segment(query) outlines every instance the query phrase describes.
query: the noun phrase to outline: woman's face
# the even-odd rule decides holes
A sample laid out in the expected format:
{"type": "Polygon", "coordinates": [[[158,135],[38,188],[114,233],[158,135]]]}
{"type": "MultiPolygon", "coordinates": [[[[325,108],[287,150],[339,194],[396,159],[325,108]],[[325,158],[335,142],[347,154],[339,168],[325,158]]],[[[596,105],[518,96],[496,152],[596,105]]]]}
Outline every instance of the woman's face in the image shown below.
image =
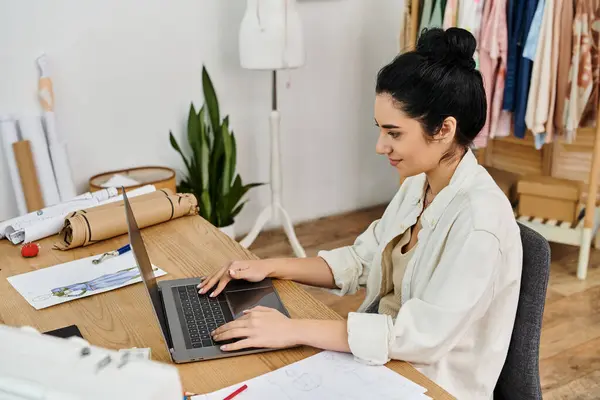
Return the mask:
{"type": "MultiPolygon", "coordinates": [[[[405,177],[417,175],[424,172],[429,172],[438,166],[444,153],[449,149],[453,136],[443,133],[436,135],[435,141],[427,140],[421,125],[417,120],[409,118],[396,106],[391,96],[387,94],[381,94],[376,96],[374,112],[376,125],[380,128],[380,132],[376,147],[377,153],[388,157],[390,164],[397,169],[401,176],[405,177]]],[[[446,121],[441,131],[447,131],[446,121]]]]}

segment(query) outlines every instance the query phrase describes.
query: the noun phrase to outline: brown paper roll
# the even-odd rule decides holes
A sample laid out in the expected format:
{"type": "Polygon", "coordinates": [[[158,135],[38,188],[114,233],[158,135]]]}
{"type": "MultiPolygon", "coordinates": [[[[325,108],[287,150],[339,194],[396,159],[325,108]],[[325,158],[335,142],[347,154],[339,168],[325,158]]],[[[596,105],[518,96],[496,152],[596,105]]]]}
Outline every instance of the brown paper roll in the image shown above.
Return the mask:
{"type": "Polygon", "coordinates": [[[34,162],[29,140],[24,140],[13,143],[13,150],[20,177],[21,182],[27,206],[29,212],[37,211],[45,207],[45,204],[42,195],[34,162]]]}
{"type": "MultiPolygon", "coordinates": [[[[130,204],[134,204],[139,202],[157,198],[166,198],[175,194],[169,189],[156,190],[156,191],[133,197],[129,197],[130,204]]],[[[112,208],[119,207],[123,213],[124,204],[124,200],[114,202],[108,203],[100,206],[92,207],[87,209],[75,211],[69,214],[66,218],[71,218],[79,214],[87,214],[99,211],[103,211],[112,208]]]]}
{"type": "MultiPolygon", "coordinates": [[[[54,247],[60,250],[66,250],[95,243],[99,241],[115,237],[127,233],[127,225],[124,207],[121,201],[121,205],[106,208],[90,212],[89,208],[86,213],[79,213],[65,220],[65,224],[59,235],[60,241],[54,247]]],[[[166,197],[156,197],[140,201],[132,202],[131,206],[138,225],[140,229],[154,225],[184,216],[198,214],[198,204],[195,196],[191,194],[177,194],[166,197]]]]}

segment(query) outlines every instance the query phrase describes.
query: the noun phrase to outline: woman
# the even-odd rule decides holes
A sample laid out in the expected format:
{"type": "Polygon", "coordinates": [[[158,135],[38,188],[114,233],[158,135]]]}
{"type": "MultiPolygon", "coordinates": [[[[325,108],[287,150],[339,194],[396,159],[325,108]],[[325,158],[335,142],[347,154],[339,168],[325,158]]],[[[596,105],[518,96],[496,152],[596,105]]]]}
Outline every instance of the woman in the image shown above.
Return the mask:
{"type": "Polygon", "coordinates": [[[348,314],[348,321],[290,320],[275,310],[259,307],[247,311],[245,316],[216,330],[213,334],[216,341],[241,339],[222,348],[227,351],[250,347],[281,348],[296,345],[308,345],[323,349],[353,353],[356,359],[372,364],[383,364],[392,359],[410,361],[423,373],[460,399],[490,399],[506,357],[515,317],[520,285],[522,250],[519,229],[508,200],[483,167],[479,166],[469,146],[484,125],[486,113],[486,99],[480,73],[476,70],[473,55],[476,45],[474,37],[465,30],[454,28],[445,31],[434,29],[422,33],[415,50],[401,55],[379,72],[376,85],[375,122],[380,131],[376,149],[406,179],[380,219],[375,221],[349,246],[319,253],[318,257],[302,259],[277,259],[233,262],[199,284],[200,293],[218,294],[232,278],[256,282],[270,276],[334,290],[341,295],[353,293],[361,286],[366,286],[366,299],[357,312],[348,314]]]}

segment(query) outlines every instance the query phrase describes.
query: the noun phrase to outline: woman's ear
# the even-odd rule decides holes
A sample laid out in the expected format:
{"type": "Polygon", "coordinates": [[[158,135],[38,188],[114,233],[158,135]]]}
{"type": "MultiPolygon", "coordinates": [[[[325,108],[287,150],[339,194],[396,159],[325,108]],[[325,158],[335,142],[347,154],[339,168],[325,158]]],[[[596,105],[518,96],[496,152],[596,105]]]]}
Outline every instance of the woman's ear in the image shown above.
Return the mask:
{"type": "Polygon", "coordinates": [[[451,143],[454,139],[456,132],[457,122],[454,117],[450,116],[450,117],[445,118],[440,129],[436,135],[436,138],[439,142],[447,144],[451,143]]]}

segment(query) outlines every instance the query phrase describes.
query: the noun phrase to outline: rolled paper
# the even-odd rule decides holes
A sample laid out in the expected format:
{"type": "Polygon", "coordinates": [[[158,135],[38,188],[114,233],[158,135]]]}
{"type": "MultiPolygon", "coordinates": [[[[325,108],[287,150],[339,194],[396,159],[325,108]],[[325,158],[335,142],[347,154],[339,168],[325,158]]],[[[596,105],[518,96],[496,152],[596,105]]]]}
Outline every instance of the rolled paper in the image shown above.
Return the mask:
{"type": "Polygon", "coordinates": [[[46,55],[42,54],[36,61],[39,69],[38,95],[41,107],[44,111],[44,118],[49,150],[59,193],[61,201],[65,201],[76,196],[76,190],[72,176],[71,169],[68,157],[67,144],[59,138],[56,128],[54,109],[54,101],[53,84],[50,75],[50,70],[46,55]]]}
{"type": "MultiPolygon", "coordinates": [[[[23,215],[27,213],[27,205],[16,162],[12,145],[20,140],[17,131],[16,122],[12,119],[8,117],[0,117],[0,136],[3,146],[4,157],[7,161],[7,165],[19,215],[23,215]]],[[[0,233],[0,239],[2,236],[0,231],[0,233]]]]}
{"type": "MultiPolygon", "coordinates": [[[[30,218],[23,217],[15,219],[3,228],[0,223],[0,229],[2,229],[5,236],[14,244],[19,244],[25,242],[32,242],[59,233],[64,226],[65,218],[73,216],[77,213],[84,213],[88,210],[97,207],[105,207],[118,205],[118,193],[117,188],[110,188],[78,196],[75,200],[70,201],[36,213],[27,214],[30,218]],[[116,198],[117,202],[110,202],[116,198]]],[[[131,196],[130,202],[133,202],[144,193],[148,193],[146,198],[159,197],[167,197],[173,193],[167,190],[156,192],[154,186],[148,184],[148,186],[133,190],[127,195],[131,196]]]]}
{"type": "Polygon", "coordinates": [[[49,206],[60,203],[60,198],[46,138],[43,128],[41,118],[37,116],[19,118],[18,123],[24,140],[29,140],[30,142],[37,174],[44,200],[45,206],[49,206]]]}
{"type": "MultiPolygon", "coordinates": [[[[66,215],[70,212],[88,207],[97,205],[110,200],[118,195],[117,189],[113,188],[109,188],[90,193],[90,192],[77,196],[69,201],[45,208],[7,220],[0,222],[0,239],[5,237],[5,232],[9,226],[12,227],[11,231],[15,231],[35,224],[57,216],[63,220],[66,215]]],[[[55,233],[59,231],[62,226],[62,221],[61,225],[55,233]]]]}
{"type": "MultiPolygon", "coordinates": [[[[100,241],[116,237],[127,233],[128,229],[123,202],[95,208],[76,213],[71,217],[66,218],[64,226],[59,235],[60,239],[55,248],[61,250],[67,250],[96,243],[100,241]]],[[[131,207],[135,216],[137,224],[140,229],[185,216],[198,215],[198,206],[196,197],[191,194],[176,194],[165,197],[156,197],[140,201],[131,202],[131,207]]]]}
{"type": "Polygon", "coordinates": [[[19,171],[19,174],[27,206],[28,212],[32,212],[44,208],[44,202],[34,162],[30,144],[31,143],[27,140],[16,142],[12,145],[16,163],[19,171]]]}

